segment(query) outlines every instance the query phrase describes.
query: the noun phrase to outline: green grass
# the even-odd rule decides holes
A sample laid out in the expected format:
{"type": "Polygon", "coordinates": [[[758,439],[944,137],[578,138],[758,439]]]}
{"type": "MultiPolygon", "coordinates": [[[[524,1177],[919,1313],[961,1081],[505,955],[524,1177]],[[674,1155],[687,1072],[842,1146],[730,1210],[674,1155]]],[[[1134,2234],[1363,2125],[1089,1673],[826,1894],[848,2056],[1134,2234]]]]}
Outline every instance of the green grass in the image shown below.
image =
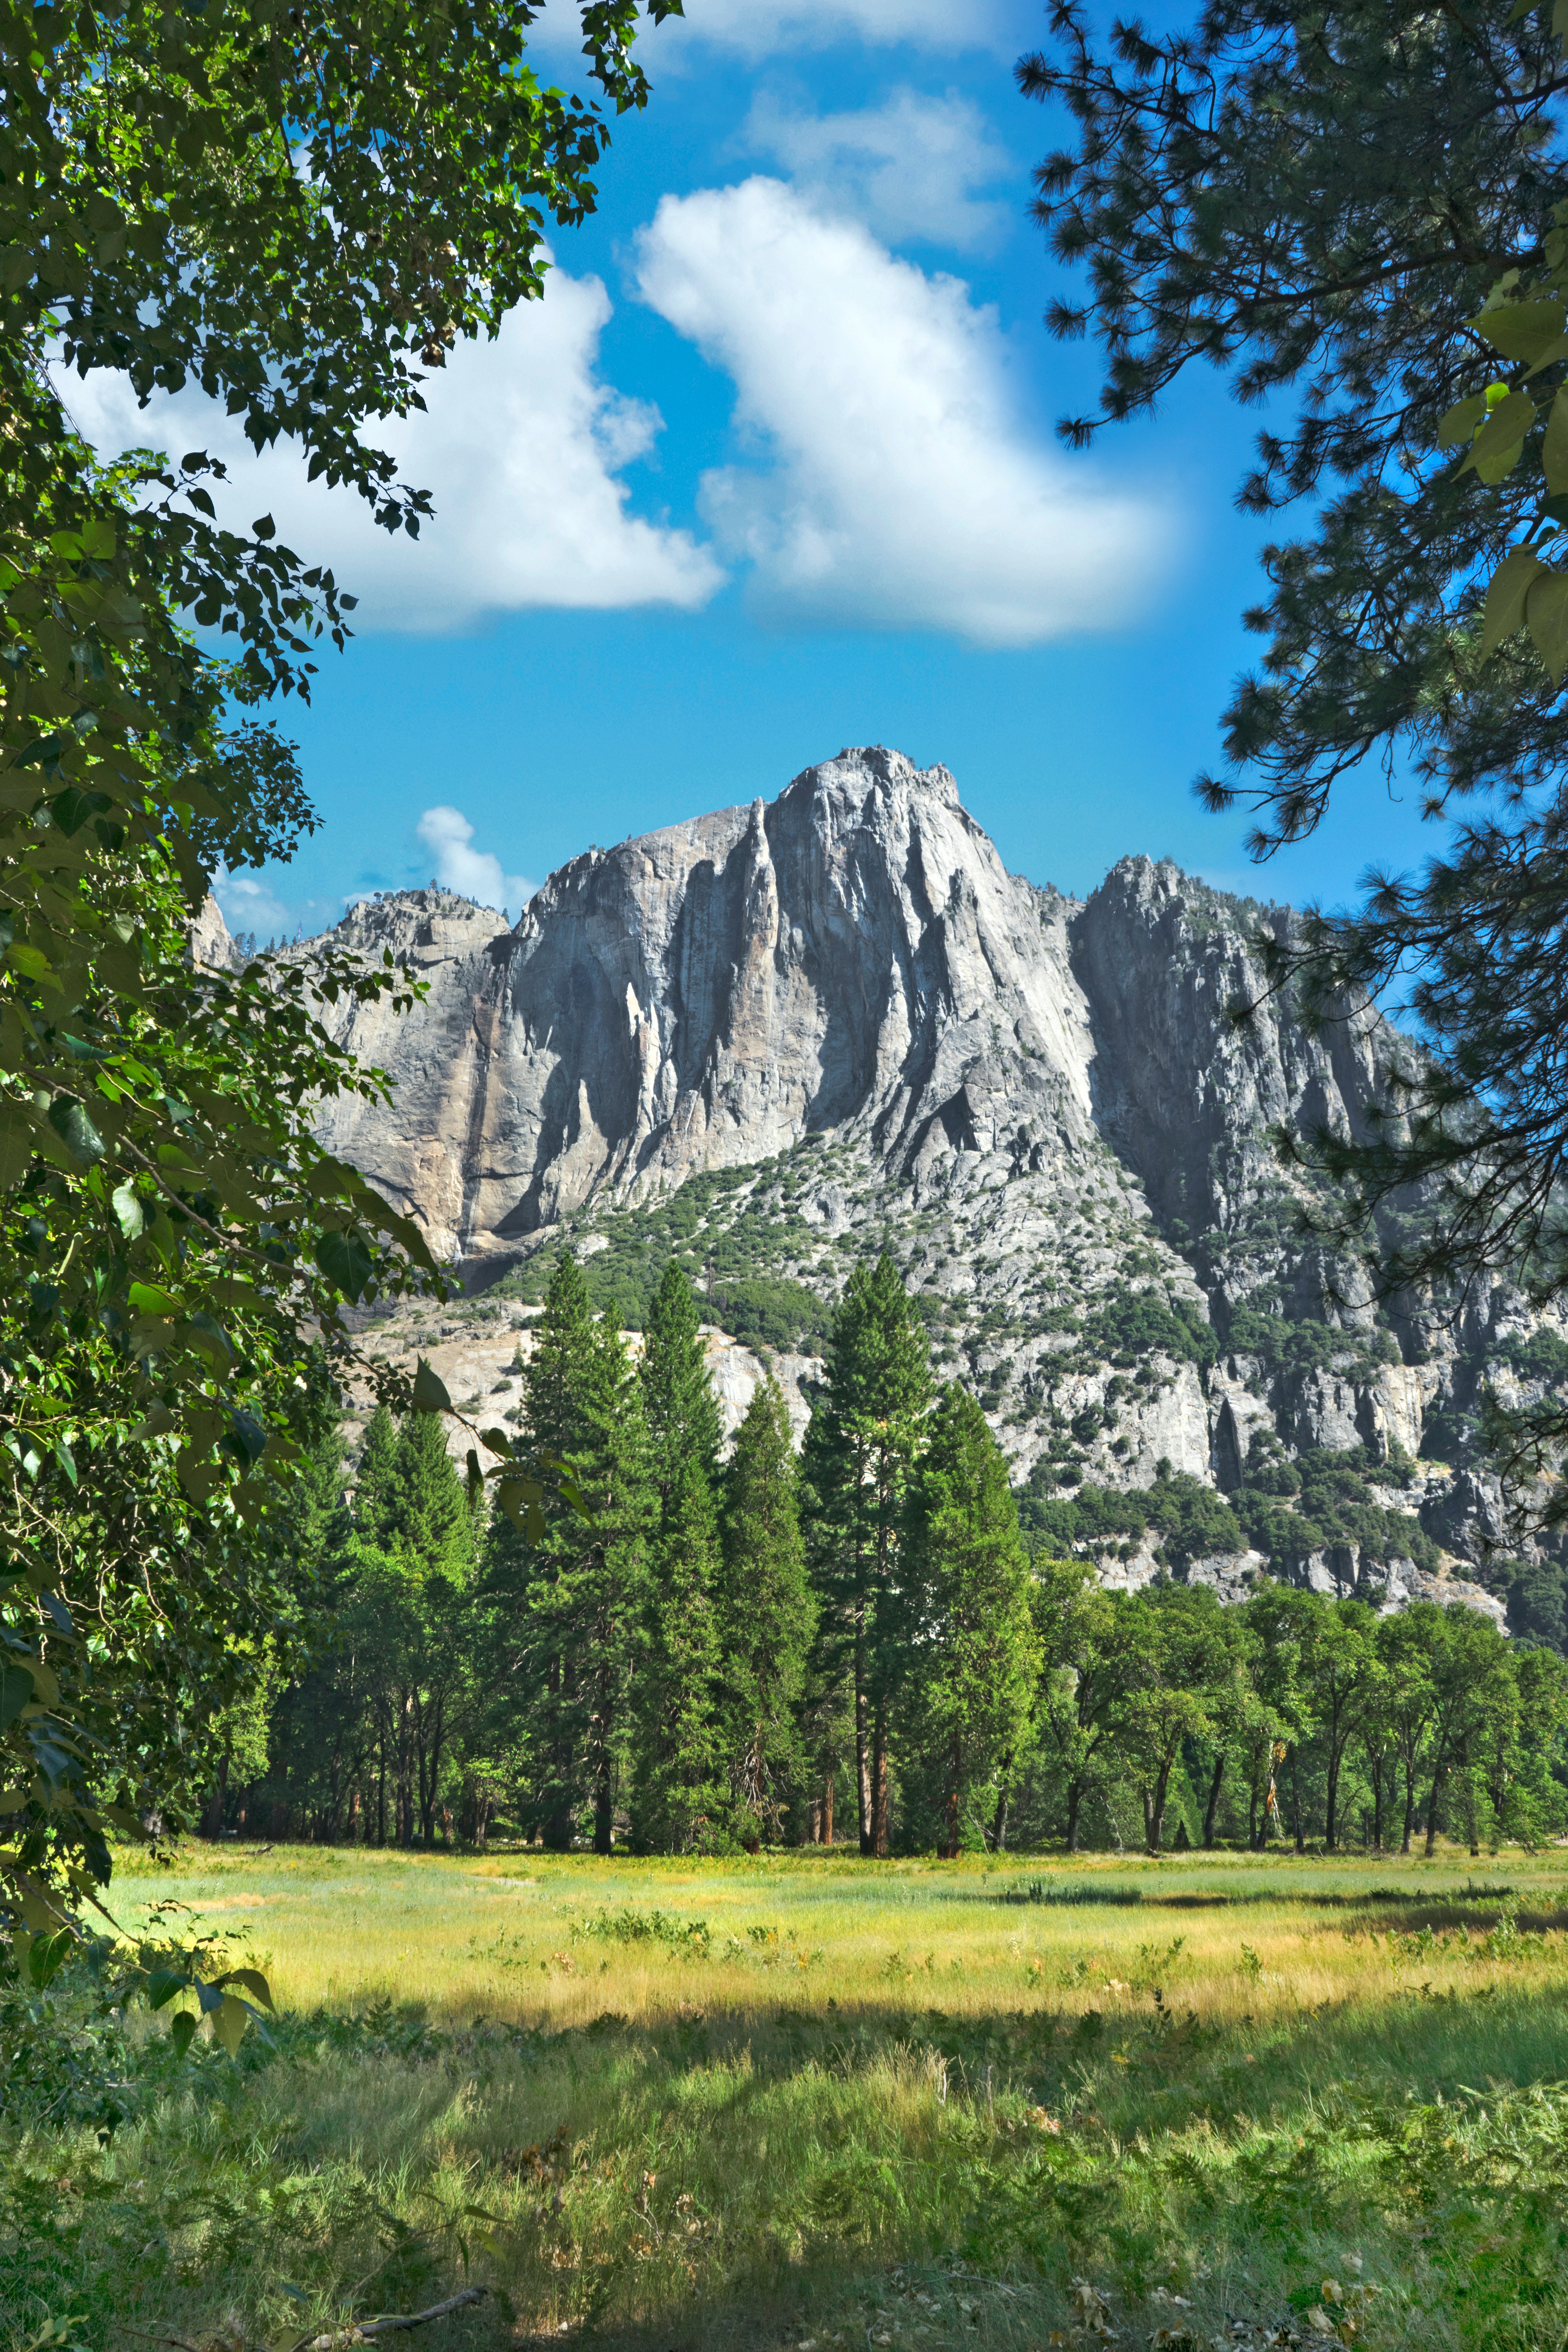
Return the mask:
{"type": "Polygon", "coordinates": [[[170,1897],[268,1967],[281,2008],[272,2051],[248,2042],[237,2064],[202,2042],[176,2067],[158,2022],[133,2015],[120,2030],[123,2122],[6,2119],[0,2241],[0,2346],[16,2352],[55,2317],[96,2352],[173,2336],[200,2347],[292,2341],[303,2326],[430,2303],[470,2275],[493,2290],[489,2302],[413,2339],[434,2352],[565,2336],[625,2347],[982,2346],[1031,2352],[1051,2341],[1186,2345],[1340,2342],[1559,2352],[1568,2318],[1568,1862],[1562,1854],[1365,1863],[1243,1857],[868,1865],[843,1854],[690,1865],[510,1854],[482,1861],[295,1849],[197,1856],[116,1877],[115,1909],[127,1927],[170,1897]]]}

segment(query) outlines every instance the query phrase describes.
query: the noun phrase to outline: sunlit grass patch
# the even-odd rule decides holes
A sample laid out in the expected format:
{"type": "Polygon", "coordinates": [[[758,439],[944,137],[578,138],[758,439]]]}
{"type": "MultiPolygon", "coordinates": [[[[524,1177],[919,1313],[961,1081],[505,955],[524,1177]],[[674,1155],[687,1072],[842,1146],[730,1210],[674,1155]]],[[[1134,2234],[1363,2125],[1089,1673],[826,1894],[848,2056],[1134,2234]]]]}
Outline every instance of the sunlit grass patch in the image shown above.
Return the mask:
{"type": "Polygon", "coordinates": [[[117,1878],[119,1913],[171,1895],[267,1957],[283,2011],[272,2052],[248,2044],[237,2067],[203,2049],[100,2147],[90,2130],[11,2137],[11,2251],[0,2252],[0,2345],[15,2352],[76,2294],[86,2344],[130,2347],[160,2329],[202,2344],[233,2319],[247,2344],[376,2308],[416,2308],[471,2274],[494,2295],[418,2339],[437,2351],[557,2335],[661,2347],[822,2342],[1037,2348],[1108,2327],[1124,2343],[1311,2341],[1558,2352],[1568,2316],[1563,2208],[1568,2144],[1568,1948],[1561,1916],[1563,1860],[1514,1855],[1485,1881],[1446,1854],[1429,1865],[1079,1859],[1071,1864],[644,1864],[582,1858],[300,1854],[187,1856],[178,1869],[117,1878]],[[70,2182],[56,2252],[16,2226],[32,2177],[70,2182]],[[1009,1899],[1020,1879],[1059,1899],[1009,1899]]]}

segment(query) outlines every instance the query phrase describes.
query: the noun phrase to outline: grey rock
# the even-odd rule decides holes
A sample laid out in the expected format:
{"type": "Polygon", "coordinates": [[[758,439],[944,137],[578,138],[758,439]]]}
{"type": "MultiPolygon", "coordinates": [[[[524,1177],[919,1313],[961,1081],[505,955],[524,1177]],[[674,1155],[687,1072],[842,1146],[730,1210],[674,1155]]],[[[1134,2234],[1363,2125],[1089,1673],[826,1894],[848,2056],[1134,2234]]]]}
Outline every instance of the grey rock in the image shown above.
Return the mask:
{"type": "MultiPolygon", "coordinates": [[[[725,809],[574,859],[549,878],[513,926],[447,891],[410,891],[361,903],[337,927],[332,944],[394,959],[427,985],[426,1001],[405,1020],[382,1008],[322,1007],[333,1033],[393,1078],[392,1111],[351,1099],[325,1107],[320,1127],[479,1288],[565,1228],[584,1255],[601,1245],[619,1210],[650,1203],[700,1171],[788,1164],[794,1215],[810,1237],[784,1272],[831,1294],[856,1256],[888,1240],[914,1289],[958,1305],[942,1368],[976,1384],[1020,1474],[1070,1424],[1081,1475],[1109,1485],[1149,1485],[1159,1463],[1234,1489],[1255,1441],[1415,1454],[1433,1411],[1472,1412],[1482,1366],[1529,1310],[1505,1286],[1479,1286],[1458,1325],[1412,1307],[1404,1363],[1376,1360],[1371,1306],[1345,1307],[1342,1277],[1297,1230],[1303,1181],[1277,1161],[1273,1130],[1361,1132],[1385,1078],[1414,1049],[1374,1013],[1310,1035],[1279,996],[1238,1027],[1229,1011],[1263,994],[1256,934],[1287,929],[1289,911],[1231,899],[1167,863],[1125,858],[1083,903],[1008,874],[947,772],[871,746],[808,768],[774,802],[725,809]],[[1221,1322],[1250,1300],[1316,1324],[1327,1340],[1305,1370],[1232,1354],[1205,1375],[1178,1355],[1076,1369],[1066,1319],[1135,1291],[1221,1322]]],[[[1428,1480],[1423,1519],[1456,1557],[1480,1559],[1498,1539],[1502,1501],[1468,1472],[1428,1480]]],[[[1307,1571],[1333,1591],[1363,1589],[1362,1568],[1325,1557],[1307,1571]]]]}

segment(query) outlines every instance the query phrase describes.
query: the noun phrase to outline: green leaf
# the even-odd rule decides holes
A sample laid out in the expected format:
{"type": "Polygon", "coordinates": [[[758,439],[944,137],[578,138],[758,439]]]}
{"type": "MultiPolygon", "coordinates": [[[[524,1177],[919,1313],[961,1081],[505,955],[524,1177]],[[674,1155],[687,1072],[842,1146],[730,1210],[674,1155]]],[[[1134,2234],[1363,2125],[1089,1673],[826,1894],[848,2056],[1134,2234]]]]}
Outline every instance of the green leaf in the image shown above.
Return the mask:
{"type": "Polygon", "coordinates": [[[509,1459],[513,1452],[512,1443],[505,1432],[498,1427],[492,1427],[480,1431],[481,1443],[491,1452],[509,1459]]]}
{"type": "Polygon", "coordinates": [[[35,1697],[35,1685],[31,1673],[23,1665],[8,1664],[0,1672],[0,1734],[7,1729],[19,1716],[24,1706],[32,1703],[35,1697]]]}
{"type": "Polygon", "coordinates": [[[412,1393],[413,1409],[419,1412],[453,1413],[454,1410],[449,1394],[444,1383],[424,1358],[419,1357],[412,1393]]]}
{"type": "Polygon", "coordinates": [[[171,2020],[170,2034],[177,2053],[183,2056],[188,2048],[195,2032],[198,2021],[195,2015],[188,2011],[181,2011],[171,2020]]]}
{"type": "Polygon", "coordinates": [[[225,1330],[214,1318],[203,1312],[195,1312],[179,1328],[177,1338],[202,1357],[220,1379],[226,1374],[233,1361],[233,1348],[225,1330]]]}
{"type": "Polygon", "coordinates": [[[1542,462],[1549,489],[1555,494],[1568,490],[1568,389],[1559,389],[1550,413],[1542,447],[1542,462]]]}
{"type": "Polygon", "coordinates": [[[1506,638],[1512,636],[1524,624],[1526,598],[1533,581],[1545,568],[1532,549],[1523,545],[1513,550],[1503,559],[1489,587],[1484,607],[1479,657],[1484,662],[1506,638]]]}
{"type": "Polygon", "coordinates": [[[214,2016],[214,2030],[216,2036],[231,2058],[237,2056],[247,2028],[249,2013],[244,2002],[231,1995],[226,1995],[214,2016]]]}
{"type": "Polygon", "coordinates": [[[144,1229],[145,1218],[142,1203],[132,1184],[128,1181],[117,1187],[110,1195],[111,1205],[122,1234],[127,1240],[137,1239],[144,1229]]]}
{"type": "Polygon", "coordinates": [[[128,1433],[130,1441],[146,1440],[172,1433],[178,1425],[174,1415],[166,1405],[160,1402],[152,1408],[144,1419],[128,1433]]]}
{"type": "Polygon", "coordinates": [[[0,1097],[0,1190],[11,1190],[26,1173],[35,1156],[37,1140],[35,1122],[29,1107],[16,1102],[12,1098],[0,1097]]]}
{"type": "Polygon", "coordinates": [[[226,1450],[238,1457],[249,1468],[261,1459],[267,1449],[268,1433],[258,1418],[249,1412],[237,1410],[231,1414],[229,1427],[222,1442],[226,1450]]]}
{"type": "Polygon", "coordinates": [[[1458,403],[1448,410],[1439,424],[1437,438],[1439,447],[1447,447],[1469,440],[1477,426],[1483,423],[1488,413],[1485,394],[1476,394],[1458,403]]]}
{"type": "Polygon", "coordinates": [[[259,1971],[247,1968],[237,1968],[225,1972],[214,1980],[220,1987],[237,1985],[252,1994],[254,1998],[269,2010],[274,2009],[274,2005],[268,1980],[259,1971]]]}
{"type": "Polygon", "coordinates": [[[357,1303],[374,1271],[374,1259],[369,1247],[357,1233],[331,1232],[323,1234],[317,1244],[314,1255],[317,1265],[336,1289],[351,1301],[357,1303]]]}
{"type": "Polygon", "coordinates": [[[1526,616],[1530,633],[1554,687],[1560,687],[1568,660],[1568,576],[1549,572],[1542,570],[1531,583],[1527,595],[1526,616]]]}
{"type": "Polygon", "coordinates": [[[163,1967],[153,1969],[149,1975],[145,1990],[149,2005],[154,2011],[162,2008],[184,1988],[187,1980],[184,1975],[163,1967]]]}
{"type": "Polygon", "coordinates": [[[134,1281],[130,1286],[128,1296],[130,1307],[136,1314],[161,1317],[177,1316],[181,1311],[181,1302],[171,1293],[159,1286],[134,1281]]]}
{"type": "Polygon", "coordinates": [[[1496,482],[1514,466],[1521,450],[1524,439],[1535,422],[1537,411],[1531,396],[1521,389],[1509,394],[1491,412],[1482,431],[1478,435],[1461,473],[1473,467],[1484,482],[1496,482]]]}
{"type": "Polygon", "coordinates": [[[74,1157],[84,1165],[92,1165],[104,1157],[107,1147],[79,1098],[60,1093],[54,1097],[47,1113],[48,1122],[74,1157]]]}
{"type": "Polygon", "coordinates": [[[109,795],[100,792],[86,793],[72,785],[48,803],[57,826],[68,837],[74,835],[89,818],[106,813],[113,804],[109,795]]]}
{"type": "Polygon", "coordinates": [[[541,1502],[542,1491],[535,1482],[507,1476],[500,1480],[496,1493],[500,1507],[531,1543],[539,1544],[544,1540],[546,1527],[541,1502]]]}
{"type": "Polygon", "coordinates": [[[1563,336],[1566,313],[1562,300],[1539,299],[1521,302],[1506,302],[1486,310],[1467,323],[1505,358],[1534,363],[1550,344],[1563,336]]]}
{"type": "Polygon", "coordinates": [[[70,1929],[63,1927],[52,1937],[40,1935],[34,1937],[28,1955],[26,1973],[33,1985],[40,1990],[46,1987],[70,1954],[76,1940],[70,1929]]]}

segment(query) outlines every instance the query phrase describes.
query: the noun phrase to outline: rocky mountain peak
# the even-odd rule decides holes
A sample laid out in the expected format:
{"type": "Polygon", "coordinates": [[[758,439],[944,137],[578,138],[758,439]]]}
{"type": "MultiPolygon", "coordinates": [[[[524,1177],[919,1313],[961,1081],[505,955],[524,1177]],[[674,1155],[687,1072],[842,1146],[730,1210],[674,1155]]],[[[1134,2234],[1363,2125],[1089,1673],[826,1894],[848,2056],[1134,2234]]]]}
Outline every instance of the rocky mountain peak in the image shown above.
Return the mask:
{"type": "MultiPolygon", "coordinates": [[[[1274,1130],[1360,1129],[1403,1043],[1376,1014],[1310,1034],[1285,998],[1263,995],[1255,935],[1289,923],[1289,911],[1229,897],[1165,861],[1130,856],[1081,903],[1009,874],[946,771],[880,746],[850,748],[797,775],[775,800],[728,807],[576,857],[550,876],[514,926],[445,891],[405,891],[351,908],[333,938],[377,955],[385,945],[428,982],[427,1001],[401,1023],[379,1007],[337,1009],[338,1034],[394,1079],[391,1111],[351,1101],[328,1107],[322,1136],[416,1218],[471,1286],[533,1296],[563,1238],[585,1258],[604,1302],[635,1323],[649,1269],[681,1255],[707,1293],[710,1318],[800,1358],[855,1259],[891,1247],[929,1319],[940,1363],[973,1388],[1035,1492],[1173,1493],[1161,1479],[1243,1497],[1291,1492],[1289,1463],[1358,1457],[1362,1503],[1333,1502],[1324,1525],[1385,1528],[1311,1558],[1337,1589],[1392,1591],[1391,1541],[1426,1549],[1398,1570],[1407,1595],[1437,1555],[1480,1558],[1505,1539],[1500,1496],[1464,1453],[1481,1381],[1538,1378],[1520,1301],[1499,1286],[1458,1324],[1416,1302],[1394,1332],[1371,1304],[1350,1312],[1299,1223],[1300,1181],[1276,1161],[1274,1130]],[[1427,1538],[1391,1498],[1400,1483],[1437,1534],[1427,1538]],[[1253,1021],[1230,1018],[1237,998],[1259,1003],[1253,1021]],[[1411,1466],[1440,1442],[1441,1467],[1411,1466]]],[[[1153,1572],[1152,1538],[1120,1544],[1133,1578],[1153,1572]]],[[[1223,1508],[1218,1550],[1244,1551],[1223,1508]]]]}

